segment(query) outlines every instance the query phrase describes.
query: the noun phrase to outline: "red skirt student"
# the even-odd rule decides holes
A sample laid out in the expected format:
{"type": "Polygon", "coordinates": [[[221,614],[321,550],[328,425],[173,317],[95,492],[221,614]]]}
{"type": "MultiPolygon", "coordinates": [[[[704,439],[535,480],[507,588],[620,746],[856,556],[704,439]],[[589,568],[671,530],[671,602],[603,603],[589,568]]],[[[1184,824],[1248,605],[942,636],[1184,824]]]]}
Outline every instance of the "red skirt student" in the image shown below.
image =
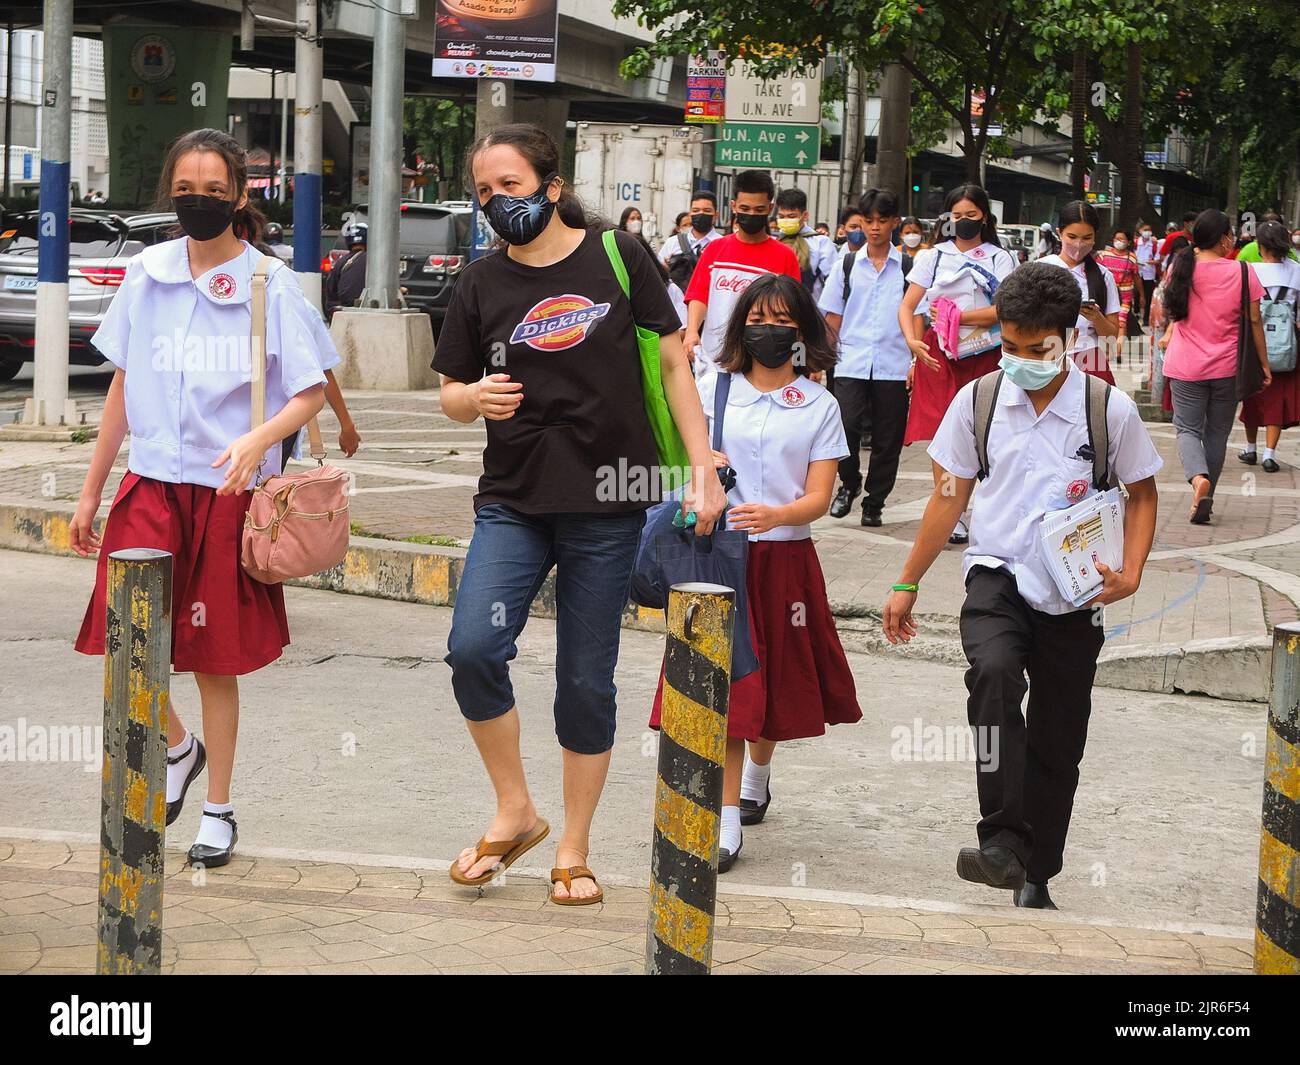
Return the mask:
{"type": "Polygon", "coordinates": [[[1246,399],[1242,405],[1240,420],[1248,429],[1255,430],[1261,427],[1277,426],[1283,429],[1290,428],[1300,424],[1300,371],[1274,372],[1270,385],[1257,394],[1246,399]]]}
{"type": "Polygon", "coordinates": [[[926,331],[923,339],[932,357],[939,362],[939,370],[932,369],[919,360],[915,363],[907,427],[904,440],[905,445],[932,439],[949,406],[959,390],[967,383],[997,369],[1001,354],[1000,347],[960,360],[951,360],[941,350],[935,333],[932,327],[926,331]]]}
{"type": "MultiPolygon", "coordinates": [[[[729,737],[754,741],[783,741],[824,735],[827,725],[855,723],[862,718],[854,681],[828,604],[823,573],[811,538],[788,541],[754,540],[750,542],[746,580],[751,638],[760,669],[731,684],[727,721],[729,737]],[[804,625],[790,623],[803,612],[804,625]]],[[[662,669],[649,723],[657,730],[661,720],[663,677],[662,669]]]]}
{"type": "Polygon", "coordinates": [[[95,586],[75,645],[78,652],[103,655],[108,555],[125,548],[152,548],[173,554],[172,664],[175,671],[233,676],[254,672],[278,658],[290,641],[281,585],[266,585],[249,577],[240,564],[242,526],[252,493],[218,496],[215,489],[204,485],[162,482],[129,471],[122,481],[108,515],[98,556],[95,586]]]}

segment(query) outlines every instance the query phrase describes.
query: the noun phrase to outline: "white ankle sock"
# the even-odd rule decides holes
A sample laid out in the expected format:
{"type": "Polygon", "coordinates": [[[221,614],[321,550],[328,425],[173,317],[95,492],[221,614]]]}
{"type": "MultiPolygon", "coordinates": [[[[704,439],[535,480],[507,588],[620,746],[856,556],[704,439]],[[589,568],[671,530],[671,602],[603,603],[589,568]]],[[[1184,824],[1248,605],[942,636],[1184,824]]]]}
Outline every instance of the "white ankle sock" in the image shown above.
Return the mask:
{"type": "Polygon", "coordinates": [[[767,798],[767,791],[771,768],[770,763],[765,765],[757,765],[750,760],[746,750],[740,793],[742,799],[763,803],[767,798]]]}
{"type": "Polygon", "coordinates": [[[1242,449],[1242,454],[1252,454],[1256,453],[1256,443],[1247,442],[1242,449]]]}
{"type": "Polygon", "coordinates": [[[962,517],[958,519],[953,531],[953,535],[968,535],[968,523],[966,513],[963,513],[962,517]]]}
{"type": "Polygon", "coordinates": [[[169,758],[175,758],[183,752],[185,756],[175,763],[169,763],[167,767],[166,801],[170,803],[180,799],[185,780],[197,759],[198,746],[192,734],[187,731],[184,739],[174,747],[169,747],[167,753],[169,758]]]}
{"type": "Polygon", "coordinates": [[[1275,448],[1266,447],[1263,449],[1262,456],[1263,460],[1267,460],[1274,459],[1275,455],[1275,448]]]}
{"type": "MultiPolygon", "coordinates": [[[[218,848],[228,847],[232,836],[232,830],[228,822],[212,817],[205,816],[200,818],[200,824],[195,843],[218,848]]],[[[232,804],[217,804],[204,801],[204,813],[233,813],[234,808],[232,804]]]]}
{"type": "Polygon", "coordinates": [[[740,821],[740,811],[738,806],[727,806],[723,805],[722,812],[719,846],[734,855],[740,848],[743,836],[740,821]]]}

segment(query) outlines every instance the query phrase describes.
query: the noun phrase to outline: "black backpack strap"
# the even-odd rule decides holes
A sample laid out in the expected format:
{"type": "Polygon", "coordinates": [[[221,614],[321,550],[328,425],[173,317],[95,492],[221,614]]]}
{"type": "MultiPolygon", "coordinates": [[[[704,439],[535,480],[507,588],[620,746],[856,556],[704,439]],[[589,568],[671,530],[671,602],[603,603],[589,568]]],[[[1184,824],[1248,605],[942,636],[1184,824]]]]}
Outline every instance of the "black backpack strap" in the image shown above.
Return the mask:
{"type": "Polygon", "coordinates": [[[690,256],[694,254],[692,250],[687,237],[685,233],[679,232],[677,235],[680,251],[682,255],[690,256]]]}
{"type": "Polygon", "coordinates": [[[851,286],[850,277],[856,257],[858,253],[856,249],[850,251],[844,256],[843,275],[843,286],[842,299],[846,306],[850,294],[851,286]]]}
{"type": "Polygon", "coordinates": [[[997,401],[1004,373],[999,370],[993,373],[989,373],[977,379],[973,391],[973,427],[978,465],[977,479],[982,481],[989,475],[988,442],[997,401]]]}
{"type": "Polygon", "coordinates": [[[903,293],[905,296],[908,286],[908,276],[914,264],[912,257],[905,252],[901,252],[901,264],[903,283],[903,293]]]}
{"type": "Polygon", "coordinates": [[[713,419],[712,446],[715,451],[722,451],[722,431],[727,401],[732,381],[732,373],[720,370],[716,375],[718,379],[715,388],[713,419]]]}
{"type": "Polygon", "coordinates": [[[1093,487],[1100,492],[1110,488],[1109,465],[1109,437],[1107,411],[1111,386],[1101,379],[1089,374],[1085,374],[1085,412],[1089,446],[1092,452],[1092,475],[1093,487]]]}

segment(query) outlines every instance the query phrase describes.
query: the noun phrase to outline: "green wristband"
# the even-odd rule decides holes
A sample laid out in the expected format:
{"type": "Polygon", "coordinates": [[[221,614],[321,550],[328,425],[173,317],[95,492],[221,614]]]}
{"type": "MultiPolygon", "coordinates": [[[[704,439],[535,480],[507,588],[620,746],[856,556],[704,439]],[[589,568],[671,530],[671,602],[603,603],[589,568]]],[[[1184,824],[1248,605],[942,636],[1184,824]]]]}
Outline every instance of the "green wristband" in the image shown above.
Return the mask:
{"type": "Polygon", "coordinates": [[[919,585],[914,583],[896,583],[891,586],[891,590],[915,593],[919,592],[919,585]]]}

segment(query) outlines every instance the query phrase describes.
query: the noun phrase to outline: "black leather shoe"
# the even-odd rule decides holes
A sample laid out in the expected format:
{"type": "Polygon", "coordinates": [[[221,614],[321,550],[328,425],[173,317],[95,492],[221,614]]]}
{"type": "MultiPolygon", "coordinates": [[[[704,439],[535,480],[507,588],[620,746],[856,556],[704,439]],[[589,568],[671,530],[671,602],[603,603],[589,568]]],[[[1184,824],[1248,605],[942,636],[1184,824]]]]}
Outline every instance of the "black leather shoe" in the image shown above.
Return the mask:
{"type": "Polygon", "coordinates": [[[743,839],[741,844],[734,853],[725,848],[719,847],[719,853],[718,870],[719,874],[726,873],[731,869],[743,847],[743,839]]]}
{"type": "Polygon", "coordinates": [[[1257,453],[1254,451],[1244,451],[1239,451],[1238,456],[1239,461],[1249,465],[1255,465],[1257,460],[1257,453]]]}
{"type": "Polygon", "coordinates": [[[763,820],[771,801],[770,782],[767,787],[766,798],[762,803],[744,798],[740,798],[740,822],[742,826],[754,825],[759,823],[763,820]]]}
{"type": "Polygon", "coordinates": [[[870,508],[864,507],[861,518],[861,526],[866,527],[880,527],[883,525],[882,508],[870,508]]]}
{"type": "Polygon", "coordinates": [[[1272,473],[1278,472],[1280,468],[1279,464],[1272,458],[1265,458],[1262,463],[1262,468],[1265,472],[1272,473]]]}
{"type": "Polygon", "coordinates": [[[187,865],[201,865],[208,869],[228,865],[238,838],[237,825],[232,812],[218,814],[204,810],[203,816],[216,818],[227,822],[231,828],[231,839],[228,847],[220,848],[195,843],[187,853],[187,865]]]}
{"type": "Polygon", "coordinates": [[[1023,864],[1013,851],[1003,846],[991,846],[987,848],[966,847],[960,850],[957,861],[957,874],[964,880],[997,888],[1018,889],[1024,887],[1026,880],[1026,872],[1023,864]]]}
{"type": "MultiPolygon", "coordinates": [[[[166,825],[171,825],[179,816],[182,810],[188,788],[206,766],[206,751],[204,745],[195,737],[194,742],[197,746],[197,757],[187,776],[183,785],[180,797],[175,801],[166,803],[166,825]]],[[[176,764],[189,755],[188,754],[168,759],[168,764],[176,764]]]]}
{"type": "Polygon", "coordinates": [[[968,543],[969,539],[968,533],[955,531],[949,536],[948,543],[956,545],[964,545],[968,543]]]}
{"type": "Polygon", "coordinates": [[[1014,903],[1016,907],[1027,908],[1037,908],[1055,910],[1059,909],[1049,896],[1047,883],[1039,884],[1026,881],[1025,886],[1015,891],[1014,896],[1014,903]]]}
{"type": "Polygon", "coordinates": [[[830,516],[834,518],[842,518],[848,515],[858,494],[858,490],[851,490],[846,486],[842,485],[833,500],[829,510],[830,516]]]}

